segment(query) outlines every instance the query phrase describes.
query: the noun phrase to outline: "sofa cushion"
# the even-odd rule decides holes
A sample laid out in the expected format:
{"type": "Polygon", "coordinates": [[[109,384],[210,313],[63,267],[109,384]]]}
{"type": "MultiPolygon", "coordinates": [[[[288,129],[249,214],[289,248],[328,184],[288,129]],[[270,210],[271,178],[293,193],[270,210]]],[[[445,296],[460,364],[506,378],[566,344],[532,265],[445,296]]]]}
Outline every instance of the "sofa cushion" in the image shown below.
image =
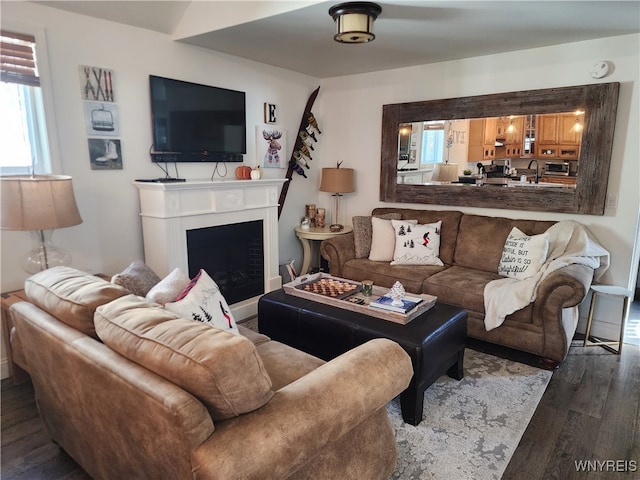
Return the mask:
{"type": "Polygon", "coordinates": [[[30,302],[36,305],[69,326],[78,330],[92,337],[97,338],[94,323],[94,313],[96,308],[115,299],[130,294],[127,290],[100,278],[70,267],[59,266],[42,271],[28,278],[25,282],[25,292],[30,302]]]}
{"type": "Polygon", "coordinates": [[[517,220],[501,217],[493,217],[465,214],[460,221],[458,236],[454,257],[454,265],[478,269],[494,273],[498,272],[498,266],[502,257],[503,249],[506,239],[513,227],[517,227],[527,235],[536,235],[544,232],[556,222],[551,221],[517,220]]]}
{"type": "Polygon", "coordinates": [[[424,278],[441,271],[446,267],[426,265],[400,265],[390,266],[389,262],[377,262],[366,259],[350,259],[343,266],[343,277],[359,281],[366,280],[372,280],[375,285],[390,288],[396,281],[400,281],[403,285],[406,291],[412,293],[421,293],[424,278]]]}
{"type": "Polygon", "coordinates": [[[395,232],[395,248],[393,258],[391,265],[432,265],[443,266],[443,262],[439,259],[440,235],[441,221],[431,224],[421,224],[413,225],[408,222],[400,220],[392,220],[392,225],[395,232]]]}
{"type": "Polygon", "coordinates": [[[271,341],[270,337],[263,334],[257,332],[238,323],[238,328],[240,335],[241,335],[249,339],[256,347],[264,343],[267,343],[271,341]]]}
{"type": "Polygon", "coordinates": [[[143,297],[147,295],[151,288],[161,280],[155,272],[141,260],[135,260],[123,271],[114,275],[111,280],[114,284],[122,286],[132,293],[143,297]]]}
{"type": "Polygon", "coordinates": [[[269,401],[273,394],[271,381],[253,342],[240,335],[234,335],[198,322],[181,318],[160,306],[135,295],[127,295],[97,309],[95,316],[96,331],[104,343],[122,355],[174,383],[198,398],[206,405],[214,420],[222,420],[255,410],[269,401]]]}
{"type": "MultiPolygon", "coordinates": [[[[352,219],[355,253],[355,258],[368,258],[370,254],[372,238],[372,223],[371,216],[353,216],[352,219]]],[[[388,214],[380,215],[379,218],[390,220],[400,220],[401,218],[400,214],[396,213],[392,213],[388,214]]]]}
{"type": "MultiPolygon", "coordinates": [[[[485,312],[484,303],[484,288],[488,282],[502,278],[497,273],[484,271],[465,267],[453,266],[424,279],[422,291],[431,295],[437,296],[439,301],[464,308],[470,313],[474,313],[478,316],[483,317],[485,312]]],[[[526,323],[532,323],[532,308],[530,307],[512,313],[508,318],[515,321],[526,323]]]]}
{"type": "Polygon", "coordinates": [[[271,341],[257,345],[257,349],[264,364],[265,368],[269,374],[273,384],[273,390],[276,391],[306,375],[325,363],[325,361],[285,344],[274,341],[271,341]]]}
{"type": "Polygon", "coordinates": [[[498,269],[498,274],[507,277],[515,278],[521,280],[534,276],[540,269],[547,257],[549,245],[549,236],[546,232],[541,234],[529,236],[525,234],[516,227],[513,227],[505,242],[502,255],[498,269]]]}
{"type": "Polygon", "coordinates": [[[214,280],[202,269],[199,272],[174,302],[165,303],[165,308],[182,317],[196,320],[231,333],[238,334],[236,323],[227,303],[214,280]]]}
{"type": "Polygon", "coordinates": [[[424,280],[423,290],[427,293],[437,296],[439,301],[464,308],[479,313],[484,313],[484,286],[490,281],[501,278],[497,273],[493,273],[462,267],[452,266],[446,270],[433,275],[424,280]]]}
{"type": "Polygon", "coordinates": [[[446,266],[453,264],[454,253],[456,246],[458,231],[460,222],[463,212],[457,211],[423,210],[415,209],[383,208],[377,208],[372,211],[372,215],[380,215],[393,212],[401,214],[402,220],[411,219],[415,219],[421,224],[428,224],[442,221],[440,245],[440,258],[446,266]]]}

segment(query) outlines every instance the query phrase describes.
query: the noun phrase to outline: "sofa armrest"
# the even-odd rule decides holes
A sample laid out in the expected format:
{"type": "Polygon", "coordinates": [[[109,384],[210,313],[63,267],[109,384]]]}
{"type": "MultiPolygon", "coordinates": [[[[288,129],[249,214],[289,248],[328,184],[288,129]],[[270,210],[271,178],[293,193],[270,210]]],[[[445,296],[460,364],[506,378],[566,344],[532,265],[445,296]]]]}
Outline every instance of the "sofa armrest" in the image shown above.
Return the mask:
{"type": "Polygon", "coordinates": [[[537,287],[536,299],[540,299],[545,302],[550,301],[554,301],[558,302],[558,307],[563,308],[572,307],[580,304],[585,298],[589,290],[593,277],[594,272],[593,269],[584,265],[575,264],[571,264],[555,271],[548,275],[537,287]]]}
{"type": "Polygon", "coordinates": [[[251,413],[217,424],[215,434],[193,452],[193,466],[196,479],[233,478],[253,479],[276,478],[287,478],[315,457],[328,445],[338,440],[380,409],[407,387],[413,374],[410,358],[398,344],[386,339],[375,339],[343,354],[276,392],[269,404],[251,413]],[[253,452],[249,457],[237,454],[240,444],[245,452],[253,452]]]}
{"type": "Polygon", "coordinates": [[[563,313],[565,309],[575,307],[584,301],[589,290],[593,277],[593,269],[584,265],[572,264],[557,270],[548,275],[539,285],[537,289],[533,315],[534,323],[538,323],[542,327],[545,340],[543,349],[541,353],[543,357],[560,363],[566,356],[577,325],[577,312],[574,320],[568,321],[563,313]]]}
{"type": "Polygon", "coordinates": [[[349,260],[355,258],[355,254],[354,233],[347,233],[349,234],[339,235],[325,240],[321,243],[320,250],[323,257],[328,261],[331,275],[341,277],[344,263],[349,260]]]}

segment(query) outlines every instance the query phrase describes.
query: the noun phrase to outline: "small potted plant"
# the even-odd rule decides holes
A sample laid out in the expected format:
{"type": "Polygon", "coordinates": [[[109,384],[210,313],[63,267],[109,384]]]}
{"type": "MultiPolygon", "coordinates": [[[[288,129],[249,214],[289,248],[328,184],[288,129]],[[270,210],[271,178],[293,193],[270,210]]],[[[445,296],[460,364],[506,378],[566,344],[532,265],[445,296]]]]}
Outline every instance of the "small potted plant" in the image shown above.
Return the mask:
{"type": "Polygon", "coordinates": [[[467,184],[475,184],[475,177],[472,177],[472,171],[469,169],[465,169],[463,172],[463,176],[459,176],[458,178],[458,182],[460,183],[467,184]]]}

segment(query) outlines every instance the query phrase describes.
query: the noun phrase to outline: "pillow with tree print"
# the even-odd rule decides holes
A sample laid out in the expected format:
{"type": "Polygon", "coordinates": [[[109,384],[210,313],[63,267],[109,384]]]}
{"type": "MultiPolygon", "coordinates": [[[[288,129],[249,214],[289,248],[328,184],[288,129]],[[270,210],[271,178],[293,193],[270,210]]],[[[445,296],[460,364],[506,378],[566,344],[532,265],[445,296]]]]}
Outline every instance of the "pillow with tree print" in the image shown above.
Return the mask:
{"type": "Polygon", "coordinates": [[[175,302],[171,302],[164,304],[166,309],[184,318],[193,319],[234,334],[239,334],[238,328],[227,303],[214,280],[202,269],[197,274],[190,283],[177,298],[175,302]]]}
{"type": "Polygon", "coordinates": [[[393,258],[391,265],[428,265],[443,266],[443,262],[439,258],[440,236],[442,221],[429,224],[412,224],[405,221],[391,220],[395,233],[395,248],[393,258]]]}

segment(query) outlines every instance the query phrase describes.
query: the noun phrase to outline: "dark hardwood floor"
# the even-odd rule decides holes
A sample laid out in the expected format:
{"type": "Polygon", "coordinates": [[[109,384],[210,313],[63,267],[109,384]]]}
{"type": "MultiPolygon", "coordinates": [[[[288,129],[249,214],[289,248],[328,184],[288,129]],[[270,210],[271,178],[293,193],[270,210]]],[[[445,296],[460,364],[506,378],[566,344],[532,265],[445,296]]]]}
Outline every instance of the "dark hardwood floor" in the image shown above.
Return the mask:
{"type": "Polygon", "coordinates": [[[0,475],[3,480],[17,479],[26,480],[52,480],[56,479],[77,480],[89,480],[90,478],[65,452],[52,442],[45,430],[38,414],[32,386],[30,381],[14,387],[10,379],[3,379],[1,385],[1,464],[0,475]]]}
{"type": "MultiPolygon", "coordinates": [[[[640,479],[640,346],[625,343],[621,357],[611,354],[599,347],[587,347],[573,346],[567,359],[554,373],[548,387],[503,476],[503,480],[640,479]],[[575,467],[578,461],[593,461],[590,466],[600,471],[580,471],[575,467]]],[[[6,378],[1,385],[1,479],[6,480],[51,480],[56,479],[85,480],[89,478],[75,462],[51,441],[43,429],[37,411],[31,383],[15,386],[6,378]]]]}
{"type": "Polygon", "coordinates": [[[640,346],[632,344],[625,344],[621,356],[612,354],[599,347],[572,346],[566,361],[555,371],[539,405],[519,444],[503,476],[502,480],[638,479],[640,475],[640,346]],[[590,461],[591,471],[580,470],[576,463],[590,461]]]}

